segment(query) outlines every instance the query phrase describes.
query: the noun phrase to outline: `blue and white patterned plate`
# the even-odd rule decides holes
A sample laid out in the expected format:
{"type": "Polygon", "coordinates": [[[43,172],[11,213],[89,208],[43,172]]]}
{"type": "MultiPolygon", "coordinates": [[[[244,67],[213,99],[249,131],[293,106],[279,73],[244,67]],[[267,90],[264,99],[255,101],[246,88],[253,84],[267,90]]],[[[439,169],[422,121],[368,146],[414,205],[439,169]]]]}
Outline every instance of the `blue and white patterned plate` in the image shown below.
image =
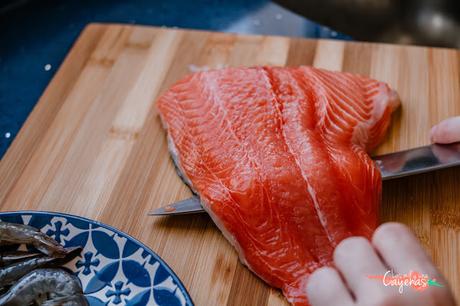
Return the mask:
{"type": "Polygon", "coordinates": [[[62,244],[66,247],[77,246],[83,246],[82,256],[65,265],[74,272],[82,282],[84,292],[91,306],[128,306],[159,305],[177,306],[194,305],[184,286],[168,265],[156,254],[140,242],[120,231],[107,225],[81,217],[61,213],[30,211],[21,211],[17,212],[6,212],[0,213],[0,219],[7,222],[27,224],[36,227],[62,244]]]}

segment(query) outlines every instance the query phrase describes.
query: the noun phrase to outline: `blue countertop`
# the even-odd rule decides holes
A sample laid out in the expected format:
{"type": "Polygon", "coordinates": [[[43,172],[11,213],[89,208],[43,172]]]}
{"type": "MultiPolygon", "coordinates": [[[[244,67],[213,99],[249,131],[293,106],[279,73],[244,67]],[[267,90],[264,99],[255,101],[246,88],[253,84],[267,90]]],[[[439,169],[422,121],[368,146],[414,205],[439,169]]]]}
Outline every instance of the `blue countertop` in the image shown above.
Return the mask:
{"type": "Polygon", "coordinates": [[[163,1],[155,0],[142,0],[132,1],[112,0],[86,1],[70,0],[52,1],[48,0],[16,1],[10,0],[12,8],[2,6],[0,10],[0,71],[0,157],[2,157],[61,63],[72,44],[84,27],[90,22],[112,22],[199,29],[254,34],[264,34],[319,38],[331,38],[348,39],[348,37],[294,14],[267,0],[246,1],[242,0],[198,0],[194,1],[176,0],[163,1]]]}

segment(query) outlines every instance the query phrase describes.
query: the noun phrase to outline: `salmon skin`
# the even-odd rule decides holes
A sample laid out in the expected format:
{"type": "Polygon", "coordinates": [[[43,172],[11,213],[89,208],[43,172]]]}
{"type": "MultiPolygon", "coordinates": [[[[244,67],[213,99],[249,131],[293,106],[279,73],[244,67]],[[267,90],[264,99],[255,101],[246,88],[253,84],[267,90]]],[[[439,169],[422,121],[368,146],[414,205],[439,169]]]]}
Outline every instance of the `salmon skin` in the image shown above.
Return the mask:
{"type": "Polygon", "coordinates": [[[171,154],[182,178],[199,197],[203,206],[227,239],[237,250],[241,261],[268,284],[281,289],[288,301],[295,305],[307,305],[306,283],[310,274],[319,267],[332,265],[333,250],[341,240],[356,235],[370,238],[378,223],[378,210],[381,198],[381,177],[378,169],[367,153],[379,144],[389,125],[392,113],[399,105],[398,95],[387,84],[362,76],[301,66],[294,68],[264,67],[244,68],[230,68],[196,73],[188,76],[174,85],[159,98],[157,105],[163,123],[168,132],[168,141],[171,154]]]}

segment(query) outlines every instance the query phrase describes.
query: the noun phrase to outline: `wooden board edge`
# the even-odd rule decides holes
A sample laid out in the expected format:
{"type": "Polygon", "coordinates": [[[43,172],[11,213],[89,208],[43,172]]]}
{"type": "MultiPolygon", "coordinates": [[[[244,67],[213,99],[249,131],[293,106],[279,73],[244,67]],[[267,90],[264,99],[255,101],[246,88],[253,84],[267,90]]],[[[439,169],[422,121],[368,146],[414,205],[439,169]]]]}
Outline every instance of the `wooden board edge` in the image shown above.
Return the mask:
{"type": "Polygon", "coordinates": [[[310,38],[299,36],[276,35],[256,34],[243,34],[232,32],[225,32],[214,30],[209,30],[190,28],[184,28],[159,26],[140,24],[131,24],[111,22],[97,22],[95,23],[91,23],[86,27],[100,27],[115,26],[144,28],[162,31],[167,30],[171,31],[198,32],[212,34],[222,34],[230,36],[244,37],[249,38],[261,38],[266,37],[294,39],[317,42],[321,41],[330,42],[344,42],[351,45],[360,45],[364,44],[372,46],[385,46],[391,48],[399,48],[420,49],[441,50],[460,51],[455,48],[437,47],[418,45],[408,45],[385,42],[376,42],[356,40],[346,40],[322,38],[310,38]]]}

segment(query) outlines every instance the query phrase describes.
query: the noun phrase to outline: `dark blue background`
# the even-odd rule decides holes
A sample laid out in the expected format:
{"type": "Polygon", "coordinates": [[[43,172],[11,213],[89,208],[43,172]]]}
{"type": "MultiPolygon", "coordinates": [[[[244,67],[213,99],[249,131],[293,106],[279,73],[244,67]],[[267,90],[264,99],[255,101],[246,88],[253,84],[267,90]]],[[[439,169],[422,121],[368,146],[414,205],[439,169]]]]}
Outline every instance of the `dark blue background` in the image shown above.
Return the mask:
{"type": "Polygon", "coordinates": [[[245,1],[241,0],[195,0],[174,0],[156,1],[141,0],[133,1],[123,0],[80,1],[74,0],[64,1],[40,0],[21,2],[11,0],[3,3],[0,12],[0,158],[4,154],[62,61],[74,41],[85,26],[92,22],[114,22],[223,31],[231,32],[311,37],[347,38],[345,36],[323,27],[290,12],[266,0],[245,1]],[[15,8],[5,7],[12,3],[15,8]]]}

